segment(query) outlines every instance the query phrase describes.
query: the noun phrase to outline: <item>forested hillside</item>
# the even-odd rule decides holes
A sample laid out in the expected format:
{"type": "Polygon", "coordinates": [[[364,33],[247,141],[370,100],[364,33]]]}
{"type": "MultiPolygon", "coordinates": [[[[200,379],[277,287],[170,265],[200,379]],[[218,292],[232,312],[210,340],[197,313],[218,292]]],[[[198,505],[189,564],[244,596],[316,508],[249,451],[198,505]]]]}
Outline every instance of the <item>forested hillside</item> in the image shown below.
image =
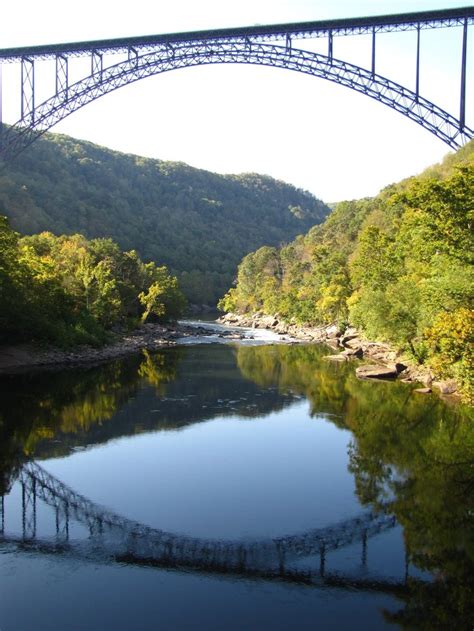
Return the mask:
{"type": "Polygon", "coordinates": [[[169,275],[165,266],[158,267],[152,262],[144,264],[135,251],[122,252],[111,239],[88,240],[81,235],[63,236],[57,237],[47,232],[23,238],[9,227],[7,218],[0,216],[0,344],[36,340],[51,342],[65,346],[85,343],[99,345],[108,340],[108,332],[115,326],[133,326],[148,319],[163,320],[174,319],[181,315],[186,301],[178,287],[176,278],[169,275]]]}
{"type": "Polygon", "coordinates": [[[235,276],[237,264],[245,254],[263,245],[279,245],[289,241],[324,219],[329,211],[328,207],[309,193],[269,177],[253,174],[221,176],[185,165],[123,154],[61,135],[49,134],[38,140],[13,163],[0,171],[0,215],[8,215],[12,227],[23,234],[32,234],[47,230],[57,235],[80,233],[89,238],[110,237],[124,250],[135,249],[144,260],[166,265],[178,276],[181,287],[191,302],[213,304],[226,291],[235,276]]]}
{"type": "Polygon", "coordinates": [[[386,188],[375,198],[339,203],[324,224],[316,227],[283,248],[263,247],[245,257],[239,267],[237,286],[229,291],[219,305],[227,311],[248,312],[262,311],[268,314],[278,314],[287,321],[316,324],[335,322],[356,325],[371,339],[389,342],[409,354],[419,362],[429,364],[439,375],[456,378],[469,399],[474,397],[474,140],[456,154],[422,174],[386,188]]]}

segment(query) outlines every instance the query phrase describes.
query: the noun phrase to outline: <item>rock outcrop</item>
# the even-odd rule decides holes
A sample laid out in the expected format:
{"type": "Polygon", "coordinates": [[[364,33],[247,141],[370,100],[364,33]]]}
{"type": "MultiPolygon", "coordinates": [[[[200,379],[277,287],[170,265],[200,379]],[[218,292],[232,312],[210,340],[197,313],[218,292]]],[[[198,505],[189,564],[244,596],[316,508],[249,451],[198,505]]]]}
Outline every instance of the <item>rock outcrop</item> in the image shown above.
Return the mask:
{"type": "Polygon", "coordinates": [[[317,327],[311,327],[285,323],[277,316],[271,316],[260,313],[249,315],[241,315],[229,313],[219,318],[219,322],[234,326],[270,329],[282,335],[288,335],[302,342],[312,342],[323,343],[340,352],[336,354],[326,356],[327,361],[344,362],[356,359],[371,362],[367,365],[361,365],[356,368],[356,375],[362,379],[399,379],[405,383],[422,383],[431,393],[431,388],[435,388],[442,395],[455,395],[457,391],[456,383],[452,380],[444,381],[434,381],[435,376],[429,368],[405,361],[398,352],[387,344],[365,340],[357,330],[353,327],[342,329],[336,325],[332,325],[317,327]]]}
{"type": "Polygon", "coordinates": [[[392,367],[380,365],[368,364],[356,368],[356,374],[358,378],[365,379],[392,379],[397,377],[398,373],[395,367],[392,367]]]}

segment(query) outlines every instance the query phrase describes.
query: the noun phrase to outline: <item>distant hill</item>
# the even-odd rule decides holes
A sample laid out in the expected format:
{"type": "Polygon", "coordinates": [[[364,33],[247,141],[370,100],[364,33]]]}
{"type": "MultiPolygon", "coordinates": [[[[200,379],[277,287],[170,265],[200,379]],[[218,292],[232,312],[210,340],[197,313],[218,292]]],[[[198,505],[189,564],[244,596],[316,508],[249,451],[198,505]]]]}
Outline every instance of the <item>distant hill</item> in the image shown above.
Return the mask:
{"type": "Polygon", "coordinates": [[[191,302],[213,304],[233,282],[238,262],[245,254],[263,245],[279,245],[289,241],[324,220],[330,208],[309,193],[267,176],[254,174],[234,175],[219,175],[180,163],[149,159],[121,153],[62,135],[46,134],[0,173],[0,213],[8,216],[13,228],[24,234],[32,234],[47,230],[57,234],[81,233],[88,237],[112,237],[122,249],[135,249],[143,259],[166,265],[179,277],[181,287],[191,302]]]}

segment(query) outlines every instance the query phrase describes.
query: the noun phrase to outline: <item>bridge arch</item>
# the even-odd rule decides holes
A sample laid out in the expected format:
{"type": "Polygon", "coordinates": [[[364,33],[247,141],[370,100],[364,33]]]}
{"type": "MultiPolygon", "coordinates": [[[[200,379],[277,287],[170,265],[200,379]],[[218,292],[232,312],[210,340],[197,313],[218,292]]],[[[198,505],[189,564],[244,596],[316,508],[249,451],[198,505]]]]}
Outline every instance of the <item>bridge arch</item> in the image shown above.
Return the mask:
{"type": "Polygon", "coordinates": [[[205,41],[199,42],[178,42],[143,53],[130,49],[126,60],[104,68],[99,63],[90,75],[70,85],[66,82],[56,94],[33,109],[26,118],[4,131],[3,146],[10,155],[14,155],[66,117],[96,99],[133,82],[152,76],[182,68],[216,64],[245,64],[266,66],[290,70],[325,79],[366,95],[395,110],[422,126],[456,150],[474,135],[474,130],[464,126],[451,114],[409,89],[373,71],[330,56],[292,47],[290,43],[285,46],[248,41],[205,41]]]}
{"type": "Polygon", "coordinates": [[[103,507],[74,491],[35,462],[28,462],[22,465],[19,476],[22,488],[22,514],[23,536],[19,538],[5,533],[4,522],[5,505],[0,495],[0,541],[20,541],[34,543],[48,547],[70,545],[86,552],[91,549],[103,552],[106,556],[128,559],[136,563],[165,564],[240,573],[285,573],[286,562],[299,558],[320,555],[320,573],[324,573],[326,553],[358,542],[362,543],[364,556],[368,538],[392,528],[396,525],[396,518],[388,512],[375,513],[371,511],[329,526],[291,535],[273,538],[232,540],[205,539],[169,532],[130,520],[103,507]],[[56,537],[42,537],[37,522],[37,500],[41,500],[54,510],[56,519],[56,537]],[[68,524],[72,521],[80,523],[87,528],[90,536],[85,540],[70,541],[68,524]]]}

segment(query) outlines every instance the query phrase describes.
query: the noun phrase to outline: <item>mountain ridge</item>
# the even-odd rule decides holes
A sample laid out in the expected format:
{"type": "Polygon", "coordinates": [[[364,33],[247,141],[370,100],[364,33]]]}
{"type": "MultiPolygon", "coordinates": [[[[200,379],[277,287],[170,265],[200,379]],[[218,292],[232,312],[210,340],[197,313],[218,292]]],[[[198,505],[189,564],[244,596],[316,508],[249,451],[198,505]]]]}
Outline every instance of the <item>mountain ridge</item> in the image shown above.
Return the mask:
{"type": "Polygon", "coordinates": [[[263,245],[279,245],[291,240],[323,220],[331,210],[310,193],[267,175],[253,173],[221,175],[185,164],[123,153],[63,135],[48,133],[38,140],[11,165],[6,165],[0,175],[0,211],[9,217],[12,227],[26,235],[48,230],[56,234],[82,233],[88,238],[111,237],[124,249],[135,249],[143,259],[166,265],[178,276],[180,283],[191,302],[215,303],[233,281],[238,263],[245,254],[263,245]]]}

